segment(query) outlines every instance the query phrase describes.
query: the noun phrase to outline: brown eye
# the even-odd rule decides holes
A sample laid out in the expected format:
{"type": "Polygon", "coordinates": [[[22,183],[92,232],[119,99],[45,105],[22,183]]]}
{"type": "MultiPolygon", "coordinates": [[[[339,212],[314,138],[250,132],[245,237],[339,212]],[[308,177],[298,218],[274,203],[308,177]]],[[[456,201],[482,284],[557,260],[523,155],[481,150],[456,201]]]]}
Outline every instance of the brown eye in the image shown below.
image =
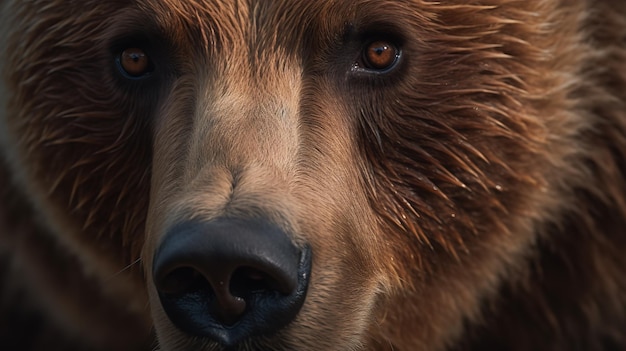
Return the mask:
{"type": "Polygon", "coordinates": [[[140,77],[150,72],[151,68],[150,61],[146,53],[142,49],[138,48],[128,48],[121,52],[119,59],[120,66],[124,71],[127,74],[132,77],[140,77]]]}
{"type": "Polygon", "coordinates": [[[366,68],[382,71],[392,68],[396,62],[399,56],[399,50],[395,45],[387,41],[379,40],[378,41],[374,41],[367,45],[363,53],[363,62],[366,68]]]}

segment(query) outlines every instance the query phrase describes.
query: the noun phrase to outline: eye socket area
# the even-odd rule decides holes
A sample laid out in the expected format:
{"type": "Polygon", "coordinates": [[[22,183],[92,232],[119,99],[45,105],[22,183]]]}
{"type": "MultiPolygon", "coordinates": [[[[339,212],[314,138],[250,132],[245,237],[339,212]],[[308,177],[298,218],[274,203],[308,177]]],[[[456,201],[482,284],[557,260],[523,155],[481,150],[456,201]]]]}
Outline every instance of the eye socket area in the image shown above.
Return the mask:
{"type": "Polygon", "coordinates": [[[118,54],[117,60],[118,68],[125,77],[137,79],[147,77],[154,69],[153,63],[152,61],[144,49],[137,47],[127,47],[118,54]]]}
{"type": "Polygon", "coordinates": [[[378,39],[367,42],[361,52],[360,62],[356,63],[356,68],[377,73],[385,73],[390,71],[396,67],[401,55],[401,50],[395,42],[385,39],[378,39]]]}

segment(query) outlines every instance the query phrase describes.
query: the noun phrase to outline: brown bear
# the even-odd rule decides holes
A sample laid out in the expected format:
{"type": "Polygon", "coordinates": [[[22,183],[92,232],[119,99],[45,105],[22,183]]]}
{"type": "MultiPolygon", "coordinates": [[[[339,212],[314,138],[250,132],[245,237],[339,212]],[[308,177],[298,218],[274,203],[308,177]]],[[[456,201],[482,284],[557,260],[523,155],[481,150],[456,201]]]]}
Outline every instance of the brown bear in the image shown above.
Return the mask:
{"type": "Polygon", "coordinates": [[[463,350],[626,350],[626,3],[622,0],[192,0],[0,0],[0,350],[201,350],[205,351],[296,350],[458,351],[463,350]]]}

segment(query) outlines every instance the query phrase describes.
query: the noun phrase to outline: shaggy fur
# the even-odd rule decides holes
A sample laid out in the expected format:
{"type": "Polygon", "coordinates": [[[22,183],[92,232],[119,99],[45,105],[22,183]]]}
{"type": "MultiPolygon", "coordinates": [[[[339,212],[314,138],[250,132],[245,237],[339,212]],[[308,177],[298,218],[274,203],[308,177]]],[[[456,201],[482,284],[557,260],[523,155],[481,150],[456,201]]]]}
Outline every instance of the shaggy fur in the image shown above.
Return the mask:
{"type": "Polygon", "coordinates": [[[626,350],[626,7],[623,0],[356,0],[226,0],[0,1],[0,350],[223,350],[209,340],[191,337],[178,330],[163,313],[151,277],[153,255],[168,225],[185,218],[263,217],[294,234],[292,242],[313,248],[313,268],[306,302],[296,319],[277,334],[248,341],[240,350],[580,350],[626,350]],[[390,41],[401,49],[400,61],[391,71],[381,73],[360,69],[363,48],[373,39],[390,41]],[[138,47],[146,52],[154,71],[137,80],[122,74],[115,60],[124,49],[138,47]]]}

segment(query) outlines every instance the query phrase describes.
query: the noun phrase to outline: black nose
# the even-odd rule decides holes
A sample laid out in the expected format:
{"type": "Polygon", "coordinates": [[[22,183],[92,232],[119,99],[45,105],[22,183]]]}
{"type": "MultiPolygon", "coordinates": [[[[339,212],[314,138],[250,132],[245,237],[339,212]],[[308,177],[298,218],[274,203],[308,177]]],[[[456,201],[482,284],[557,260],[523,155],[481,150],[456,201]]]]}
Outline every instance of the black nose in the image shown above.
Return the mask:
{"type": "Polygon", "coordinates": [[[153,264],[153,278],[163,307],[170,320],[180,329],[190,334],[210,338],[224,345],[231,346],[249,337],[270,335],[284,327],[295,318],[305,299],[311,265],[310,248],[298,249],[283,230],[265,221],[222,218],[208,222],[190,221],[177,224],[167,232],[155,256],[153,264]]]}

